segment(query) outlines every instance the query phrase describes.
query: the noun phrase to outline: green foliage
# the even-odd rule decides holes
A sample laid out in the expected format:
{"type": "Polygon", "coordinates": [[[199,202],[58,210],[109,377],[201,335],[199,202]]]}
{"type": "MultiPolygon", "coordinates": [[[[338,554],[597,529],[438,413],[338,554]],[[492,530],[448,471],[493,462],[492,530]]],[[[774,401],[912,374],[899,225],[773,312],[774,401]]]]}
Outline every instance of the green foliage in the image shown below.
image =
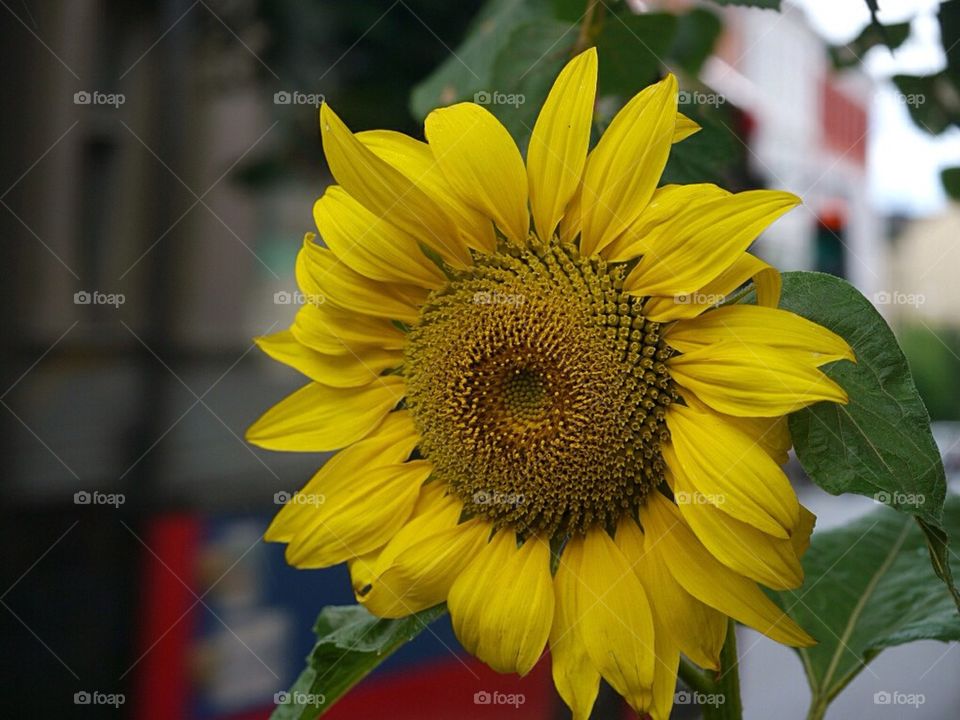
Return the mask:
{"type": "Polygon", "coordinates": [[[674,36],[678,19],[673,15],[665,13],[649,13],[642,15],[615,15],[607,20],[597,44],[597,49],[600,60],[598,79],[599,95],[615,95],[627,100],[645,87],[659,79],[659,69],[674,36]]]}
{"type": "Polygon", "coordinates": [[[277,705],[270,720],[311,720],[327,711],[336,701],[402,645],[415,637],[433,621],[445,612],[445,605],[440,605],[403,619],[391,620],[376,618],[360,606],[330,606],[321,611],[314,629],[318,641],[307,659],[307,666],[287,693],[286,702],[277,705]]]}
{"type": "Polygon", "coordinates": [[[699,7],[693,9],[688,13],[677,18],[677,27],[668,52],[669,56],[689,75],[696,76],[700,71],[706,59],[710,56],[723,29],[722,21],[714,11],[699,7]]]}
{"type": "Polygon", "coordinates": [[[487,95],[494,101],[487,106],[501,121],[521,147],[525,148],[540,109],[557,75],[569,58],[577,36],[577,27],[558,20],[541,20],[524,24],[514,29],[507,45],[496,58],[491,75],[490,88],[495,95],[487,95]]]}
{"type": "Polygon", "coordinates": [[[728,6],[734,5],[776,10],[781,10],[781,0],[713,0],[717,5],[728,6]]]}
{"type": "Polygon", "coordinates": [[[941,179],[946,192],[953,200],[960,200],[960,167],[946,168],[941,171],[941,179]]]}
{"type": "Polygon", "coordinates": [[[908,325],[898,329],[898,337],[909,364],[918,389],[933,420],[960,420],[960,336],[960,332],[951,328],[941,327],[933,329],[922,325],[908,325]]]}
{"type": "Polygon", "coordinates": [[[868,25],[855,39],[845,45],[829,47],[829,52],[835,68],[844,68],[853,66],[863,61],[864,56],[871,48],[882,44],[893,50],[901,46],[910,34],[910,23],[903,23],[879,27],[873,24],[868,25]]]}
{"type": "Polygon", "coordinates": [[[870,302],[844,280],[823,273],[785,272],[782,307],[825,326],[848,341],[857,355],[857,364],[842,361],[826,366],[823,370],[849,393],[849,404],[820,403],[790,415],[790,428],[799,460],[815,482],[832,494],[855,493],[878,499],[906,513],[916,515],[934,524],[939,523],[946,484],[940,454],[930,431],[928,414],[917,392],[905,358],[888,326],[870,302]]]}
{"type": "Polygon", "coordinates": [[[433,109],[461,101],[472,100],[475,93],[492,90],[492,76],[496,59],[500,52],[509,45],[511,36],[515,29],[527,22],[548,17],[551,7],[547,0],[488,0],[471,24],[464,40],[437,69],[413,89],[410,101],[411,112],[420,121],[433,109]]]}
{"type": "MultiPolygon", "coordinates": [[[[799,590],[780,593],[780,602],[790,615],[818,640],[817,646],[798,650],[813,694],[810,718],[822,718],[828,704],[882,649],[921,639],[960,640],[960,616],[951,598],[926,561],[925,538],[913,519],[886,508],[882,508],[843,528],[815,533],[810,550],[804,557],[805,583],[799,590]]],[[[960,535],[960,499],[953,497],[945,505],[944,524],[951,533],[960,535]]],[[[960,572],[960,559],[953,555],[953,569],[960,572]]]]}

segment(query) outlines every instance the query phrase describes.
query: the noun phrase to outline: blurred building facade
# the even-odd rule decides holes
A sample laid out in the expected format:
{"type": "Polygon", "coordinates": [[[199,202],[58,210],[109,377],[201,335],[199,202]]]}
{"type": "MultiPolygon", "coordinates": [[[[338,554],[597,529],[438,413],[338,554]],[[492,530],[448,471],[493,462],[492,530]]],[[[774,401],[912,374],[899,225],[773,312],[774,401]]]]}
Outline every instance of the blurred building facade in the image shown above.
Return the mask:
{"type": "Polygon", "coordinates": [[[781,268],[821,270],[844,276],[868,296],[885,287],[887,254],[884,238],[884,219],[869,205],[867,175],[868,114],[874,90],[873,81],[857,69],[834,73],[824,40],[813,31],[801,10],[785,2],[781,14],[746,8],[728,8],[724,10],[725,32],[714,56],[708,60],[701,77],[707,85],[746,112],[753,123],[747,141],[751,169],[773,188],[788,190],[801,196],[805,205],[780,219],[760,240],[759,251],[781,268]]]}

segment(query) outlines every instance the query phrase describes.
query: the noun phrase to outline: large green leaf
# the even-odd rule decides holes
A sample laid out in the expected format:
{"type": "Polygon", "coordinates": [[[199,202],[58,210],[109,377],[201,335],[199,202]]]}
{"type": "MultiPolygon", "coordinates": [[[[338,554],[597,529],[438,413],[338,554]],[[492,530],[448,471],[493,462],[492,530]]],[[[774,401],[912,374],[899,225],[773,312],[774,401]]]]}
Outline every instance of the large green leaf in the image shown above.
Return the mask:
{"type": "MultiPolygon", "coordinates": [[[[812,545],[803,560],[805,579],[804,586],[795,591],[780,593],[780,602],[790,615],[819,641],[816,646],[798,650],[813,693],[810,718],[822,718],[829,702],[883,649],[921,639],[948,641],[960,640],[960,615],[950,597],[927,563],[924,536],[912,518],[887,508],[882,508],[847,526],[814,534],[812,545]]],[[[945,506],[944,523],[953,534],[960,533],[960,498],[951,497],[945,506]]],[[[951,555],[954,570],[960,570],[960,558],[951,555]]]]}
{"type": "Polygon", "coordinates": [[[421,632],[430,623],[445,612],[445,605],[439,605],[406,618],[395,620],[376,618],[361,606],[333,606],[325,608],[319,616],[314,629],[318,641],[307,659],[307,666],[287,693],[281,694],[280,701],[271,716],[271,720],[310,720],[324,713],[338,699],[396,650],[421,632]]]}
{"type": "MultiPolygon", "coordinates": [[[[824,367],[825,373],[840,384],[849,394],[849,404],[820,403],[790,415],[790,428],[798,457],[813,480],[831,494],[854,493],[868,496],[938,526],[946,487],[945,475],[938,448],[930,430],[928,413],[917,391],[906,361],[890,328],[870,302],[846,281],[823,273],[795,272],[785,274],[781,306],[835,331],[853,347],[858,363],[843,361],[824,367]]],[[[889,300],[881,292],[876,299],[881,302],[889,300]]]]}
{"type": "MultiPolygon", "coordinates": [[[[927,543],[931,562],[960,608],[960,594],[955,585],[950,564],[946,562],[948,538],[940,519],[947,484],[940,454],[930,430],[928,413],[917,391],[906,360],[890,328],[867,299],[844,280],[821,273],[785,273],[781,306],[827,327],[845,338],[855,351],[858,362],[854,364],[844,361],[825,367],[826,374],[838,382],[849,394],[849,404],[820,403],[790,415],[789,424],[798,458],[815,483],[833,494],[850,493],[862,494],[916,517],[927,543]]],[[[890,300],[878,294],[878,301],[890,300]]]]}
{"type": "Polygon", "coordinates": [[[491,78],[496,58],[507,44],[514,29],[526,22],[536,19],[549,19],[552,10],[550,0],[489,0],[473,20],[464,40],[439,67],[415,87],[411,95],[411,110],[417,119],[422,119],[434,108],[466,100],[472,100],[475,93],[491,90],[491,78]]]}

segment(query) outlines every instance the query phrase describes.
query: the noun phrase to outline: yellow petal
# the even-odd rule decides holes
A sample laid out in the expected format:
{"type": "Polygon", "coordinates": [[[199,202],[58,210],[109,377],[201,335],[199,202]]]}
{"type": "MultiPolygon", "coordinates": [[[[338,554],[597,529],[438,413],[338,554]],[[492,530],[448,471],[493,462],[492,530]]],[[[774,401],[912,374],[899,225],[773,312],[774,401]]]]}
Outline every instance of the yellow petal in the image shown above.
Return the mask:
{"type": "Polygon", "coordinates": [[[416,239],[372,213],[338,186],[330,186],[314,206],[314,218],[323,240],[336,257],[356,272],[368,278],[385,282],[410,283],[433,290],[445,282],[445,277],[438,267],[422,253],[416,239]]]}
{"type": "Polygon", "coordinates": [[[644,306],[644,313],[646,317],[658,322],[694,317],[722,302],[738,288],[752,278],[756,289],[758,306],[776,307],[779,302],[782,280],[779,272],[771,266],[748,253],[742,253],[734,263],[714,279],[690,293],[669,297],[650,297],[644,306]]]}
{"type": "Polygon", "coordinates": [[[587,652],[577,611],[577,586],[567,587],[560,585],[566,581],[577,582],[567,574],[558,574],[559,578],[554,581],[556,603],[554,620],[549,639],[554,684],[561,697],[571,710],[574,720],[588,720],[599,691],[600,674],[591,661],[587,652]]]}
{"type": "Polygon", "coordinates": [[[797,528],[791,537],[793,548],[798,559],[802,559],[810,545],[811,536],[815,526],[816,520],[815,514],[805,507],[801,505],[800,514],[800,521],[797,528]]]}
{"type": "Polygon", "coordinates": [[[671,502],[657,492],[651,492],[641,508],[641,521],[645,530],[645,544],[648,550],[657,547],[667,561],[670,572],[682,587],[697,599],[744,624],[751,626],[776,641],[790,646],[803,647],[812,645],[816,642],[765,595],[754,582],[729,569],[707,551],[681,518],[678,510],[671,502]]]}
{"type": "Polygon", "coordinates": [[[337,182],[366,208],[427,245],[455,267],[465,267],[473,264],[468,249],[461,242],[452,221],[432,198],[414,182],[379,157],[356,138],[328,105],[323,104],[320,111],[320,122],[326,159],[337,182]]]}
{"type": "Polygon", "coordinates": [[[771,536],[721,510],[718,506],[702,500],[703,496],[683,469],[671,472],[671,483],[681,515],[703,544],[716,558],[738,573],[776,590],[783,590],[797,587],[802,584],[803,572],[794,549],[791,539],[771,536]]]}
{"type": "Polygon", "coordinates": [[[389,414],[373,433],[364,439],[345,448],[331,457],[310,480],[301,491],[282,507],[266,531],[265,540],[272,542],[288,542],[308,525],[318,506],[324,503],[327,490],[353,483],[360,472],[376,467],[400,463],[407,459],[420,440],[409,411],[403,410],[389,414]]]}
{"type": "MultiPolygon", "coordinates": [[[[670,573],[665,560],[656,547],[646,550],[643,533],[632,518],[621,520],[615,539],[616,543],[630,563],[646,590],[655,620],[657,638],[669,634],[673,643],[694,662],[704,668],[719,669],[719,654],[726,636],[727,620],[723,614],[697,600],[683,589],[670,573]]],[[[664,668],[658,666],[658,672],[664,668]]]]}
{"type": "Polygon", "coordinates": [[[649,203],[634,223],[619,237],[607,247],[601,251],[601,255],[610,262],[623,262],[631,260],[647,252],[651,241],[655,240],[658,228],[670,222],[674,217],[694,204],[730,195],[729,192],[713,184],[704,183],[685,185],[667,185],[656,189],[649,203]]]}
{"type": "MultiPolygon", "coordinates": [[[[374,572],[375,564],[387,545],[383,546],[348,561],[351,583],[358,600],[361,594],[367,592],[375,576],[374,572]]],[[[406,524],[399,530],[398,534],[427,509],[432,502],[443,494],[444,483],[427,481],[421,488],[413,510],[406,524]]],[[[380,462],[370,466],[390,464],[389,462],[380,462]]]]}
{"type": "Polygon", "coordinates": [[[792,356],[764,346],[755,345],[747,349],[736,343],[720,343],[672,358],[666,361],[671,375],[679,385],[692,391],[712,408],[729,415],[755,417],[772,417],[785,415],[819,401],[848,402],[847,394],[839,385],[810,364],[798,361],[792,356]]]}
{"type": "Polygon", "coordinates": [[[671,222],[658,227],[656,237],[650,241],[648,251],[628,276],[624,289],[636,295],[672,296],[690,293],[707,284],[734,263],[763,230],[788,210],[800,203],[800,199],[791,193],[756,189],[699,203],[676,215],[671,222]]]}
{"type": "Polygon", "coordinates": [[[526,242],[529,229],[527,202],[528,193],[526,172],[521,155],[509,133],[487,109],[472,103],[460,103],[430,112],[425,121],[425,134],[435,157],[451,187],[463,200],[492,219],[508,239],[520,245],[526,242]]]}
{"type": "Polygon", "coordinates": [[[710,413],[700,413],[687,406],[673,404],[667,409],[666,422],[671,435],[669,467],[685,477],[698,495],[693,500],[710,503],[726,513],[768,534],[786,539],[799,520],[799,504],[790,483],[780,466],[748,437],[710,413]]]}
{"type": "Polygon", "coordinates": [[[327,303],[320,305],[307,303],[298,311],[290,330],[298,342],[316,351],[329,355],[356,353],[371,346],[391,350],[401,350],[405,343],[405,333],[388,320],[351,312],[327,303]]]}
{"type": "MultiPolygon", "coordinates": [[[[564,242],[573,242],[581,232],[582,220],[581,204],[582,196],[582,177],[581,182],[567,204],[558,229],[559,238],[564,242]]],[[[672,142],[676,143],[688,137],[699,130],[701,126],[677,112],[677,122],[672,142]]],[[[619,245],[624,236],[620,236],[615,242],[619,245]]],[[[607,258],[607,250],[603,249],[600,253],[607,258]]],[[[618,253],[624,254],[622,246],[618,253]]],[[[643,221],[638,217],[638,222],[643,221]]],[[[656,196],[657,190],[654,194],[654,199],[656,196]]]]}
{"type": "Polygon", "coordinates": [[[558,597],[562,595],[572,622],[579,622],[580,634],[591,662],[612,687],[638,712],[644,712],[650,705],[655,668],[655,655],[653,618],[645,591],[627,559],[603,529],[589,530],[584,537],[574,537],[565,546],[555,578],[558,597]]]}
{"type": "Polygon", "coordinates": [[[271,335],[259,337],[254,340],[264,352],[274,359],[298,370],[312,380],[334,387],[356,387],[373,382],[384,370],[397,367],[402,363],[403,355],[401,351],[388,351],[375,348],[370,348],[347,354],[335,355],[322,354],[298,342],[291,331],[282,331],[271,335]]]}
{"type": "MultiPolygon", "coordinates": [[[[567,243],[574,243],[581,231],[582,225],[582,180],[574,194],[567,204],[557,230],[558,235],[561,241],[567,243]]],[[[587,162],[589,163],[589,154],[587,162]]]]}
{"type": "Polygon", "coordinates": [[[352,270],[329,250],[316,244],[309,234],[297,258],[296,271],[299,285],[313,289],[327,301],[345,310],[414,323],[419,319],[419,305],[425,300],[427,293],[426,289],[374,281],[352,270]]]}
{"type": "Polygon", "coordinates": [[[372,384],[357,388],[334,388],[318,383],[311,383],[293,393],[265,413],[246,432],[247,441],[264,449],[308,452],[336,450],[361,439],[377,427],[390,410],[404,397],[404,382],[402,377],[389,375],[378,379],[372,384]]]}
{"type": "Polygon", "coordinates": [[[655,647],[657,662],[652,692],[652,700],[649,712],[650,720],[669,720],[674,701],[679,663],[680,650],[670,633],[664,632],[658,630],[655,636],[655,647]]]}
{"type": "Polygon", "coordinates": [[[455,633],[466,650],[499,672],[511,672],[524,675],[532,669],[543,652],[553,620],[555,603],[550,571],[550,552],[548,543],[539,537],[530,537],[518,549],[515,533],[511,531],[500,531],[487,543],[454,582],[448,598],[448,605],[455,633]]]}
{"type": "Polygon", "coordinates": [[[310,518],[309,525],[291,539],[287,546],[285,555],[288,563],[298,568],[314,568],[327,567],[373,551],[385,544],[403,525],[412,512],[422,485],[433,470],[432,464],[424,460],[415,460],[403,463],[376,467],[352,478],[352,482],[326,487],[325,500],[310,518]]]}
{"type": "Polygon", "coordinates": [[[453,192],[435,159],[429,145],[398,132],[383,130],[373,130],[357,133],[356,137],[379,157],[390,164],[419,186],[444,209],[454,222],[464,242],[468,245],[484,252],[491,253],[496,249],[496,238],[493,223],[480,212],[469,206],[453,192]]]}
{"type": "Polygon", "coordinates": [[[664,80],[641,91],[618,112],[590,155],[584,174],[582,194],[582,215],[581,254],[591,255],[604,248],[633,223],[646,206],[656,188],[667,160],[676,125],[677,83],[674,75],[668,75],[664,80]]]}
{"type": "Polygon", "coordinates": [[[788,453],[792,445],[792,439],[790,435],[786,416],[769,418],[763,417],[737,417],[717,412],[704,403],[692,391],[683,391],[682,396],[686,404],[699,413],[709,413],[748,436],[755,443],[760,447],[779,465],[784,466],[789,458],[788,453]]]}
{"type": "Polygon", "coordinates": [[[691,136],[700,130],[702,127],[690,118],[678,112],[677,115],[674,133],[672,141],[675,143],[679,142],[691,136]]]}
{"type": "Polygon", "coordinates": [[[844,339],[827,329],[809,320],[786,310],[742,304],[720,307],[704,313],[698,317],[677,322],[664,333],[670,345],[681,352],[689,352],[717,342],[730,342],[748,344],[761,344],[787,352],[797,352],[805,356],[811,356],[817,366],[840,359],[855,360],[853,351],[844,339]]]}
{"type": "Polygon", "coordinates": [[[531,212],[539,237],[544,240],[551,238],[568,202],[580,184],[589,144],[597,82],[597,54],[595,48],[590,48],[571,60],[558,76],[541,110],[533,130],[527,153],[527,171],[530,193],[531,212]]]}
{"type": "Polygon", "coordinates": [[[357,599],[373,613],[381,617],[402,617],[433,606],[446,600],[457,577],[484,546],[490,534],[490,525],[475,519],[458,524],[463,505],[454,496],[440,496],[422,513],[410,520],[387,544],[377,558],[368,586],[357,593],[357,599]]]}

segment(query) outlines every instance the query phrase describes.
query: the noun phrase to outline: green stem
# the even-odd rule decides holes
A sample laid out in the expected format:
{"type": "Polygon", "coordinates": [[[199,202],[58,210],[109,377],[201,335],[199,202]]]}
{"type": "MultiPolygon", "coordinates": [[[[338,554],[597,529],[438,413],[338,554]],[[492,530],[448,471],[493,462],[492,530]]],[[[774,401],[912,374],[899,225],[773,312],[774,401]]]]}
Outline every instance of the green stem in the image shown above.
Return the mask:
{"type": "Polygon", "coordinates": [[[712,694],[715,690],[715,686],[714,682],[705,672],[701,670],[686,658],[681,656],[678,670],[678,674],[689,688],[705,695],[712,694]]]}
{"type": "Polygon", "coordinates": [[[735,621],[729,620],[726,639],[720,654],[720,669],[713,682],[716,703],[707,702],[702,704],[703,720],[740,720],[742,716],[742,702],[739,683],[738,662],[735,621]]]}

